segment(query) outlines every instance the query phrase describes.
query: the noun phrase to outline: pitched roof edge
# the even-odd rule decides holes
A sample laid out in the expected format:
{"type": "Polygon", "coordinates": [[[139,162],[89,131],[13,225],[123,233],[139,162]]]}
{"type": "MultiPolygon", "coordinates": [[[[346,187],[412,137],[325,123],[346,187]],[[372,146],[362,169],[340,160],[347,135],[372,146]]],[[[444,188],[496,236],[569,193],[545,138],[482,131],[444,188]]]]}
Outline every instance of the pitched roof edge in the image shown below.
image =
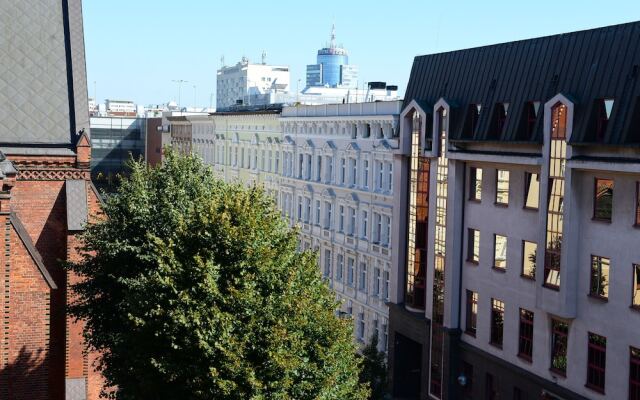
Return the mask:
{"type": "Polygon", "coordinates": [[[51,289],[57,289],[57,286],[45,265],[40,254],[36,248],[27,231],[16,213],[12,212],[10,215],[10,221],[18,235],[40,271],[43,277],[51,289]]]}

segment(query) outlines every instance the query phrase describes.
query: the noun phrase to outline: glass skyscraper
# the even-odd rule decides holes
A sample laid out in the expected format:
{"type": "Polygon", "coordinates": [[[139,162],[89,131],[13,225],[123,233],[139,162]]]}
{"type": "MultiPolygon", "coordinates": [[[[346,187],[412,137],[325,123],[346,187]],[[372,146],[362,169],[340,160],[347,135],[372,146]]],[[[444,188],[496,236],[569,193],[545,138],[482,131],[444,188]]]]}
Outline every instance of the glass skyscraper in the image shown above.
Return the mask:
{"type": "Polygon", "coordinates": [[[358,75],[357,67],[348,63],[348,54],[347,50],[336,45],[335,34],[335,26],[332,27],[331,39],[328,46],[317,51],[317,64],[307,65],[307,87],[318,86],[329,87],[356,88],[358,75]]]}

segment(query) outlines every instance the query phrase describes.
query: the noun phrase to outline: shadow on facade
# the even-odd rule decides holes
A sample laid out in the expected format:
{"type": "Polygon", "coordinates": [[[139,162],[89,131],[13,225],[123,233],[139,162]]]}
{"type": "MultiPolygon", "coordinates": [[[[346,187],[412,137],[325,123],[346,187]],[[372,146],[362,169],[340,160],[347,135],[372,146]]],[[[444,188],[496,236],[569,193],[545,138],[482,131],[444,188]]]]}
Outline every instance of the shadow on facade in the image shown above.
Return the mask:
{"type": "Polygon", "coordinates": [[[30,352],[23,346],[20,351],[16,360],[0,370],[0,398],[5,399],[31,399],[36,400],[49,398],[48,393],[46,358],[43,349],[39,349],[34,352],[30,352]]]}

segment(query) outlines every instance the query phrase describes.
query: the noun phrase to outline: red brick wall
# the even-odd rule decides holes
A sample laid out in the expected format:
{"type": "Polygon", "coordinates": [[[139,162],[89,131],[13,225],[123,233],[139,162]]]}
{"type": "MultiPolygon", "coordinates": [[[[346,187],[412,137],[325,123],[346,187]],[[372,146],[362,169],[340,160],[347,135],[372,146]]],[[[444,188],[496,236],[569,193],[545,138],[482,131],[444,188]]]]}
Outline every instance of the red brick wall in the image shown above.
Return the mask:
{"type": "Polygon", "coordinates": [[[58,287],[51,295],[50,332],[50,361],[49,388],[50,400],[63,400],[65,391],[65,373],[66,289],[66,275],[59,260],[65,260],[67,255],[66,206],[66,197],[64,189],[64,181],[17,181],[11,192],[11,198],[12,211],[16,213],[24,225],[36,248],[42,257],[44,263],[58,287]]]}
{"type": "MultiPolygon", "coordinates": [[[[18,235],[11,225],[7,223],[8,218],[4,216],[0,230],[3,241],[10,246],[9,270],[9,286],[4,288],[5,296],[8,291],[8,303],[3,304],[5,312],[4,319],[3,352],[8,354],[7,358],[3,359],[2,380],[3,391],[0,391],[1,397],[11,400],[29,400],[50,399],[49,380],[49,331],[50,297],[51,289],[18,235]]],[[[3,261],[7,261],[6,252],[3,261]]]]}

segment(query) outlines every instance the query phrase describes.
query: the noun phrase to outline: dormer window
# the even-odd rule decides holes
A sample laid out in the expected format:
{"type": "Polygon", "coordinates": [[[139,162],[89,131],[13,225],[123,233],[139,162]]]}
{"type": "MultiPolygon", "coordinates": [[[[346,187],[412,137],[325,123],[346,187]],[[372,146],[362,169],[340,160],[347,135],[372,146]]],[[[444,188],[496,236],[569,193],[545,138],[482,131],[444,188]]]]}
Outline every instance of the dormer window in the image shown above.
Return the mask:
{"type": "Polygon", "coordinates": [[[491,123],[489,134],[490,137],[494,139],[498,139],[502,136],[506,122],[507,114],[509,106],[509,103],[496,103],[494,107],[491,123]]]}
{"type": "Polygon", "coordinates": [[[483,105],[474,103],[473,104],[469,104],[464,125],[463,136],[466,138],[473,138],[478,124],[480,113],[483,105]]]}
{"type": "Polygon", "coordinates": [[[610,118],[614,103],[614,99],[608,98],[601,99],[597,99],[595,105],[596,120],[595,123],[595,138],[596,142],[603,142],[606,134],[608,123],[610,118]]]}

